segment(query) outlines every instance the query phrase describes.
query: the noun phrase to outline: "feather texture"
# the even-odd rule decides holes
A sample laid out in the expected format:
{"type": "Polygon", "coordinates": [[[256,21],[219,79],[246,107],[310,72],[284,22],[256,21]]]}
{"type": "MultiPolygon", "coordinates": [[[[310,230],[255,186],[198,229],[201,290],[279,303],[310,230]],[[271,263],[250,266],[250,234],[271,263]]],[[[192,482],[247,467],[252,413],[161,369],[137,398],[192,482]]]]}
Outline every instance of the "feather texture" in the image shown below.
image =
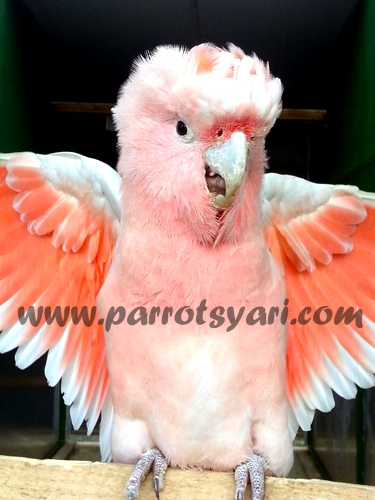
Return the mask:
{"type": "Polygon", "coordinates": [[[294,434],[299,426],[309,431],[315,409],[330,411],[334,405],[331,389],[346,398],[354,398],[357,385],[364,388],[374,386],[375,358],[374,298],[375,294],[374,260],[372,253],[367,250],[375,245],[375,208],[367,203],[373,195],[364,193],[352,186],[317,185],[297,178],[268,174],[264,176],[263,199],[266,238],[268,246],[284,270],[289,311],[287,363],[288,397],[297,419],[292,426],[294,434]],[[314,320],[314,312],[323,307],[325,311],[314,320]],[[298,316],[307,307],[311,308],[301,318],[303,325],[298,316]]]}
{"type": "Polygon", "coordinates": [[[65,403],[71,406],[72,423],[76,429],[87,419],[90,433],[97,421],[108,391],[108,380],[103,333],[96,314],[91,328],[82,321],[74,322],[70,311],[74,305],[79,312],[84,307],[90,313],[96,305],[96,297],[108,271],[120,220],[119,201],[119,177],[111,168],[99,162],[69,152],[47,156],[28,154],[7,155],[5,166],[0,167],[0,226],[3,237],[0,247],[1,318],[0,352],[6,352],[17,347],[16,363],[19,368],[26,368],[49,349],[45,372],[49,385],[56,385],[61,378],[65,403]],[[31,306],[37,319],[37,326],[28,321],[24,325],[19,321],[21,305],[26,313],[31,306]],[[47,321],[45,313],[48,306],[53,315],[60,308],[61,320],[47,321]],[[68,312],[64,320],[64,310],[68,312]]]}

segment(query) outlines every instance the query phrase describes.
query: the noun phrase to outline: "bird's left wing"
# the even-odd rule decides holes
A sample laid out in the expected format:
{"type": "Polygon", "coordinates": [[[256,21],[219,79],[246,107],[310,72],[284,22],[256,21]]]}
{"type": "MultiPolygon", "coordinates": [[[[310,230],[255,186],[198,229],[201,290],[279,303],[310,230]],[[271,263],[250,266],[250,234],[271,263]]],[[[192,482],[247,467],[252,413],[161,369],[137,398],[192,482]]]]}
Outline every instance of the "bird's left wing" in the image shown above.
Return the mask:
{"type": "Polygon", "coordinates": [[[265,239],[269,249],[283,270],[285,277],[288,313],[287,388],[290,407],[289,423],[293,435],[299,426],[309,431],[315,410],[330,411],[334,405],[332,390],[348,400],[356,395],[356,385],[365,388],[374,386],[375,355],[375,194],[362,192],[354,186],[332,185],[320,185],[292,176],[273,174],[265,174],[264,179],[262,197],[265,239]]]}
{"type": "MultiPolygon", "coordinates": [[[[104,163],[73,153],[59,153],[51,155],[38,155],[31,153],[0,155],[0,332],[0,352],[6,352],[17,347],[16,363],[19,368],[26,368],[48,350],[45,372],[49,384],[53,386],[61,379],[65,403],[70,406],[73,425],[77,429],[86,419],[89,433],[93,428],[101,411],[111,412],[107,396],[108,376],[105,355],[103,327],[96,311],[96,297],[105,279],[111,260],[120,221],[120,175],[104,163]]],[[[104,459],[108,458],[108,449],[103,454],[104,459]]]]}

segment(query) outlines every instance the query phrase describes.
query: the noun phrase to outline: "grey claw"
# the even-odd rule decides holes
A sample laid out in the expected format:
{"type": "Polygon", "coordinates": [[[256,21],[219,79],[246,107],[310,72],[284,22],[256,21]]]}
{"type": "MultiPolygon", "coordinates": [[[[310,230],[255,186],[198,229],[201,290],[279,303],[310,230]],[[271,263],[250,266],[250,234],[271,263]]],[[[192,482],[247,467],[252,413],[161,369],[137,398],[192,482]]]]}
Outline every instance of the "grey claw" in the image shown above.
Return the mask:
{"type": "Polygon", "coordinates": [[[266,463],[264,459],[258,455],[254,454],[248,463],[248,467],[250,476],[250,480],[253,500],[264,500],[265,480],[265,475],[266,463]]]}
{"type": "Polygon", "coordinates": [[[254,453],[248,462],[242,464],[236,467],[235,472],[236,491],[235,496],[235,500],[244,500],[245,496],[246,487],[249,480],[250,479],[252,494],[252,500],[264,500],[264,486],[265,488],[264,473],[267,465],[264,459],[260,456],[254,453]]]}
{"type": "Polygon", "coordinates": [[[157,500],[160,500],[159,491],[159,478],[155,477],[153,481],[154,490],[157,500]]]}
{"type": "Polygon", "coordinates": [[[247,464],[245,463],[240,465],[236,467],[235,472],[235,479],[236,485],[235,500],[244,500],[246,488],[249,478],[249,473],[247,464]]]}
{"type": "Polygon", "coordinates": [[[127,500],[135,500],[139,495],[139,491],[141,483],[145,479],[151,468],[153,465],[153,471],[154,477],[153,481],[154,489],[157,500],[160,500],[159,493],[164,485],[164,475],[167,468],[167,461],[158,449],[152,448],[143,455],[137,463],[126,485],[126,490],[127,500]]]}

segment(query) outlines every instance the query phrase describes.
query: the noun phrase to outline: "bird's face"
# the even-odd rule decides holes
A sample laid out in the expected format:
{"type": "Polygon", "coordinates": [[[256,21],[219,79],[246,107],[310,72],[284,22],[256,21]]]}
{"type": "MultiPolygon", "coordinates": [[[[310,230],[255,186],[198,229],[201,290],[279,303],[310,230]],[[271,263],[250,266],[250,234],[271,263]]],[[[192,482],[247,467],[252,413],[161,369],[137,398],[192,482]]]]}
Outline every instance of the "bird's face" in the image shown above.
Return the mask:
{"type": "Polygon", "coordinates": [[[226,212],[239,203],[244,194],[246,181],[252,168],[257,168],[261,176],[264,166],[264,161],[251,161],[254,156],[259,160],[259,148],[263,154],[264,139],[279,114],[282,88],[280,80],[271,76],[267,67],[255,57],[245,56],[240,49],[233,46],[227,51],[204,43],[188,52],[172,47],[160,47],[146,60],[139,61],[133,74],[125,85],[115,112],[121,150],[119,169],[129,183],[142,188],[157,214],[161,204],[170,208],[177,218],[191,216],[204,222],[226,212]]]}

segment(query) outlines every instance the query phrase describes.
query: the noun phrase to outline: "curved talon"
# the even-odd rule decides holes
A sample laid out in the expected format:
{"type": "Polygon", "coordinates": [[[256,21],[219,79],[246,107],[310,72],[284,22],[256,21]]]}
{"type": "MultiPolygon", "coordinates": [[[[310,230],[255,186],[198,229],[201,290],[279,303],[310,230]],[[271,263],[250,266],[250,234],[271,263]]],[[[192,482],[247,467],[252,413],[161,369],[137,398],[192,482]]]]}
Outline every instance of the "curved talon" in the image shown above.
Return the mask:
{"type": "Polygon", "coordinates": [[[157,500],[159,500],[159,491],[163,489],[164,485],[164,476],[168,465],[166,460],[158,449],[153,464],[153,469],[154,479],[153,483],[154,485],[154,489],[157,500]]]}
{"type": "Polygon", "coordinates": [[[155,477],[154,476],[153,482],[154,490],[157,500],[160,500],[159,491],[159,478],[155,477]]]}
{"type": "Polygon", "coordinates": [[[135,500],[139,495],[139,491],[141,483],[146,477],[150,470],[153,464],[153,474],[154,478],[153,481],[154,489],[157,500],[160,500],[159,493],[163,488],[164,484],[164,476],[167,469],[167,461],[157,448],[152,448],[145,453],[138,461],[126,485],[126,490],[127,500],[135,500]]]}

